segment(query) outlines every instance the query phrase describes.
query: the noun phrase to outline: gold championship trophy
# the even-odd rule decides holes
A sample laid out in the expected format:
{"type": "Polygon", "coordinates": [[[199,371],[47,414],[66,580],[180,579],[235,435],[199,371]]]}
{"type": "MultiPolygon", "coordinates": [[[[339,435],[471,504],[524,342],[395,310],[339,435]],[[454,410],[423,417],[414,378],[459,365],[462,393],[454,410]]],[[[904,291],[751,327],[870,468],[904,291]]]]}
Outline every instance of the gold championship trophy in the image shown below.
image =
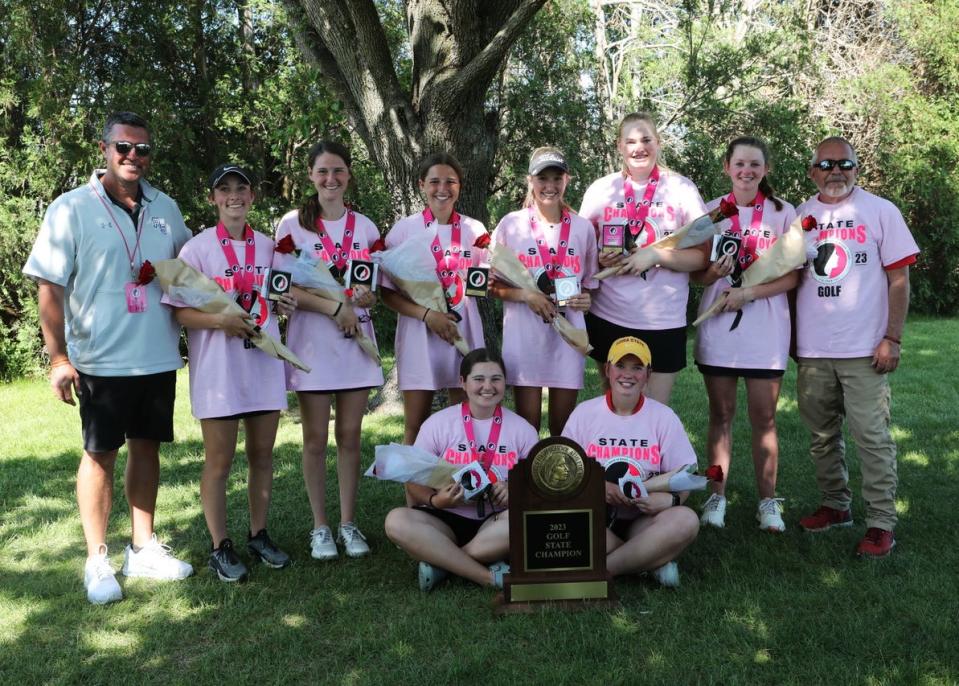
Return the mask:
{"type": "Polygon", "coordinates": [[[617,603],[611,579],[606,569],[605,498],[605,480],[603,468],[594,460],[588,458],[578,443],[566,438],[554,437],[539,441],[526,458],[515,465],[509,475],[509,523],[511,572],[505,576],[500,612],[528,610],[532,603],[554,601],[566,606],[580,606],[586,603],[607,605],[617,603]]]}

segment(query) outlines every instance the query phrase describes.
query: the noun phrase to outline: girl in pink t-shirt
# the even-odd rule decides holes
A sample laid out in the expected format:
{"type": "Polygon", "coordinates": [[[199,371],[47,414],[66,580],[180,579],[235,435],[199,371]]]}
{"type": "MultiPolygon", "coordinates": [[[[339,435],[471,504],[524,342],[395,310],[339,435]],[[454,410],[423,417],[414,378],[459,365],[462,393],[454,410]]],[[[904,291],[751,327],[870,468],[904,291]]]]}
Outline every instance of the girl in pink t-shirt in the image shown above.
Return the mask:
{"type": "Polygon", "coordinates": [[[474,245],[478,238],[489,236],[481,222],[459,214],[455,209],[463,176],[461,166],[452,155],[437,152],[424,159],[418,168],[419,188],[427,200],[427,209],[398,221],[386,235],[386,246],[391,249],[410,238],[426,234],[433,237],[438,272],[446,291],[448,311],[444,312],[424,308],[393,287],[385,276],[382,294],[383,302],[399,314],[396,333],[395,351],[399,388],[403,392],[405,425],[404,444],[412,444],[421,425],[429,415],[435,390],[449,389],[450,403],[460,403],[463,398],[458,382],[458,370],[462,357],[453,344],[461,334],[470,350],[484,346],[482,324],[475,300],[463,292],[468,266],[478,266],[485,256],[485,250],[474,245]]]}
{"type": "MultiPolygon", "coordinates": [[[[310,535],[312,558],[323,560],[335,559],[339,552],[326,516],[326,459],[331,407],[336,398],[335,432],[340,518],[337,539],[349,557],[363,557],[371,551],[355,522],[360,469],[361,426],[367,407],[369,389],[383,385],[382,368],[351,338],[358,332],[375,341],[369,308],[375,303],[375,294],[366,286],[354,285],[347,305],[292,287],[299,309],[291,316],[287,331],[287,346],[312,369],[308,373],[287,365],[287,388],[296,392],[302,417],[303,445],[303,473],[313,519],[310,535]]],[[[326,264],[337,280],[343,280],[350,260],[370,260],[370,250],[380,233],[372,221],[344,205],[344,195],[352,183],[350,151],[338,142],[322,141],[312,147],[308,156],[309,176],[316,190],[299,210],[285,214],[276,230],[276,241],[292,240],[296,250],[305,250],[326,264]]],[[[294,253],[276,256],[275,265],[281,269],[296,257],[294,253]]]]}
{"type": "MultiPolygon", "coordinates": [[[[234,551],[232,540],[228,537],[226,517],[226,484],[236,451],[239,421],[244,421],[250,521],[247,547],[250,554],[272,568],[283,568],[291,562],[288,555],[276,547],[266,532],[267,515],[272,487],[272,453],[281,409],[287,408],[282,362],[253,346],[248,339],[260,329],[277,339],[280,330],[261,289],[273,257],[274,241],[247,225],[247,215],[254,198],[249,174],[238,166],[220,165],[210,179],[210,201],[218,209],[219,223],[192,238],[182,249],[179,258],[214,280],[250,313],[240,316],[204,313],[168,297],[164,300],[175,307],[177,320],[188,332],[191,398],[194,415],[201,420],[205,458],[200,487],[202,506],[213,544],[208,566],[224,581],[243,581],[248,571],[234,551]]],[[[280,314],[290,314],[296,306],[295,299],[285,294],[277,305],[280,314]]]]}
{"type": "MultiPolygon", "coordinates": [[[[759,502],[757,516],[761,530],[773,532],[785,531],[781,501],[775,497],[778,457],[778,441],[775,418],[782,377],[786,367],[790,335],[790,320],[786,292],[796,286],[800,272],[796,271],[763,285],[732,289],[721,314],[705,321],[698,330],[695,351],[696,363],[703,375],[709,401],[709,423],[707,437],[707,453],[710,465],[720,465],[725,475],[729,473],[732,450],[732,422],[735,414],[738,377],[745,378],[748,413],[752,434],[752,452],[759,502]]],[[[726,233],[740,239],[738,252],[723,256],[694,278],[707,286],[701,302],[701,311],[712,304],[719,295],[736,283],[740,275],[788,229],[796,215],[794,208],[774,196],[768,180],[769,154],[765,143],[754,137],[742,137],[729,142],[723,160],[724,173],[731,178],[732,191],[726,198],[737,203],[739,213],[726,233]]],[[[727,481],[711,483],[712,493],[703,506],[702,523],[723,528],[726,506],[725,489],[727,481]]],[[[716,198],[709,206],[716,207],[722,198],[716,198]]]]}
{"type": "Polygon", "coordinates": [[[675,559],[697,536],[699,525],[696,515],[691,509],[682,505],[689,494],[653,492],[644,497],[628,497],[619,484],[622,477],[630,475],[641,481],[676,468],[697,463],[696,456],[679,418],[670,408],[643,394],[649,378],[652,358],[649,347],[641,340],[634,337],[623,337],[610,345],[604,370],[610,385],[606,395],[583,402],[572,413],[561,435],[577,442],[588,455],[602,464],[606,472],[606,499],[610,520],[607,530],[607,569],[614,575],[650,570],[663,586],[679,586],[679,574],[675,559]]]}
{"type": "Polygon", "coordinates": [[[495,478],[487,498],[479,502],[464,502],[462,485],[455,483],[439,490],[412,483],[405,484],[410,507],[395,508],[386,516],[385,527],[388,537],[418,561],[420,590],[429,591],[450,572],[485,586],[502,587],[502,575],[510,570],[508,565],[500,561],[507,555],[509,547],[507,478],[509,469],[520,459],[524,459],[538,440],[538,434],[524,419],[501,405],[506,385],[506,375],[501,358],[493,351],[477,348],[462,359],[459,381],[467,401],[439,411],[424,422],[415,441],[416,446],[453,464],[481,463],[495,478]]]}
{"type": "Polygon", "coordinates": [[[695,185],[688,179],[659,164],[660,139],[652,116],[643,112],[626,115],[619,126],[617,146],[623,161],[623,169],[593,182],[584,195],[580,213],[595,225],[599,242],[599,265],[604,268],[625,262],[632,265],[629,272],[602,280],[585,321],[594,350],[590,355],[602,365],[612,340],[630,335],[641,338],[650,346],[655,360],[646,391],[647,396],[668,404],[677,373],[686,366],[686,308],[688,296],[688,274],[706,267],[708,251],[706,246],[678,250],[658,249],[653,254],[658,260],[655,266],[638,265],[639,254],[628,256],[620,250],[602,247],[604,233],[623,232],[626,251],[633,246],[645,246],[668,235],[705,213],[705,206],[695,185]]]}
{"type": "Polygon", "coordinates": [[[517,412],[538,429],[541,421],[542,387],[549,388],[548,424],[551,435],[558,435],[576,404],[578,389],[582,388],[585,358],[562,339],[550,322],[557,316],[566,317],[576,328],[585,328],[583,313],[590,307],[590,290],[598,286],[592,275],[596,268],[596,242],[593,227],[566,204],[564,194],[570,178],[568,164],[558,148],[540,147],[532,153],[527,177],[528,191],[524,207],[503,217],[494,233],[494,241],[511,249],[527,267],[541,289],[535,292],[494,282],[490,292],[504,300],[503,337],[503,357],[510,372],[507,382],[513,385],[517,412]],[[560,291],[574,280],[580,291],[558,307],[556,279],[560,279],[560,291]]]}

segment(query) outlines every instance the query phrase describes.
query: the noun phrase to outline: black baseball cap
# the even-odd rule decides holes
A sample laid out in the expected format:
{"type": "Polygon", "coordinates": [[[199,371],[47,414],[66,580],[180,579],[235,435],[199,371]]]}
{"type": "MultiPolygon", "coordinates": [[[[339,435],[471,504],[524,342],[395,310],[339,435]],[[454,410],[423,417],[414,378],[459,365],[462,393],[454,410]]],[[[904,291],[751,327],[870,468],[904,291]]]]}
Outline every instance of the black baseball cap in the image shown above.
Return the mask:
{"type": "Polygon", "coordinates": [[[209,189],[212,190],[218,185],[223,178],[230,174],[234,174],[241,177],[252,187],[253,185],[253,178],[251,174],[243,168],[234,164],[221,164],[214,170],[209,179],[209,189]]]}
{"type": "Polygon", "coordinates": [[[547,168],[556,168],[565,173],[569,173],[569,166],[563,154],[555,151],[547,151],[538,155],[531,160],[529,165],[528,172],[529,176],[534,176],[540,173],[547,168]]]}

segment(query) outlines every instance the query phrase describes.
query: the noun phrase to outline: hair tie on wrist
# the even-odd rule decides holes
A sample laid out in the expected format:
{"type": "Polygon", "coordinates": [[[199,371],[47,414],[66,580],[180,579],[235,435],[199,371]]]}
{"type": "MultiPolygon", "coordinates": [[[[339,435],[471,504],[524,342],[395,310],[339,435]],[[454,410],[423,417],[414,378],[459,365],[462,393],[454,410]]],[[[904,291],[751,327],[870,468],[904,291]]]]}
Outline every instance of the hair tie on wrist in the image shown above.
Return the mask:
{"type": "Polygon", "coordinates": [[[52,361],[50,367],[51,369],[55,369],[62,366],[71,364],[69,357],[64,356],[52,361]]]}
{"type": "Polygon", "coordinates": [[[336,317],[339,313],[340,312],[343,305],[341,301],[332,315],[332,317],[336,317]]]}
{"type": "Polygon", "coordinates": [[[430,312],[430,308],[425,308],[425,310],[421,319],[425,324],[426,318],[430,312]]]}
{"type": "Polygon", "coordinates": [[[897,338],[893,337],[889,335],[884,335],[883,338],[884,340],[888,340],[898,345],[901,345],[901,340],[897,338]]]}

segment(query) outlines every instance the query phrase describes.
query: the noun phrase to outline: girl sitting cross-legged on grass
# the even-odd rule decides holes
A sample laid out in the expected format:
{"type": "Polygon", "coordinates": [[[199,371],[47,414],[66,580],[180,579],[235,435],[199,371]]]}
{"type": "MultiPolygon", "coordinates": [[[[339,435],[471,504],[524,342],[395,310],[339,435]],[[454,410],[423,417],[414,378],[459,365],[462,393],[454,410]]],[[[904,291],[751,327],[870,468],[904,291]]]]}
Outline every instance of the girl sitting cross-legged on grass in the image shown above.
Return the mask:
{"type": "Polygon", "coordinates": [[[609,388],[605,395],[581,403],[571,415],[561,435],[579,443],[589,456],[600,462],[606,471],[607,533],[607,568],[613,576],[650,570],[662,586],[673,587],[680,585],[678,567],[674,560],[698,536],[699,522],[694,510],[682,505],[689,493],[652,492],[643,498],[631,491],[629,497],[620,486],[621,478],[628,475],[641,481],[679,467],[697,464],[696,456],[679,418],[669,407],[643,394],[650,375],[652,357],[649,347],[636,337],[623,337],[613,342],[609,350],[605,367],[609,388]]]}
{"type": "Polygon", "coordinates": [[[419,584],[422,591],[429,591],[450,572],[485,586],[502,587],[502,578],[510,567],[501,561],[508,554],[507,471],[520,459],[524,459],[538,440],[538,434],[526,420],[501,406],[506,384],[506,372],[499,354],[481,348],[473,351],[463,358],[460,368],[460,383],[467,397],[466,402],[438,411],[422,424],[414,445],[453,464],[467,464],[478,460],[488,472],[492,468],[499,481],[492,484],[490,497],[477,502],[466,502],[462,485],[452,484],[439,490],[412,483],[406,485],[408,500],[413,506],[393,509],[387,516],[385,526],[387,536],[415,559],[419,560],[419,584]]]}
{"type": "MultiPolygon", "coordinates": [[[[226,528],[226,485],[236,450],[240,420],[244,422],[250,518],[247,546],[250,555],[273,569],[288,566],[290,557],[274,545],[265,528],[272,487],[272,453],[281,410],[287,407],[283,363],[252,345],[248,340],[257,328],[278,339],[278,323],[260,289],[273,259],[274,243],[268,236],[252,230],[246,219],[254,198],[250,174],[238,166],[221,165],[211,175],[209,200],[218,210],[219,222],[191,239],[178,255],[181,260],[213,279],[250,314],[239,316],[205,313],[165,296],[163,301],[176,308],[176,318],[188,332],[191,407],[194,415],[201,421],[205,460],[200,486],[201,501],[213,545],[208,566],[224,581],[244,581],[248,570],[236,553],[226,528]]],[[[285,294],[277,305],[280,312],[288,315],[295,307],[295,300],[285,294]]]]}

